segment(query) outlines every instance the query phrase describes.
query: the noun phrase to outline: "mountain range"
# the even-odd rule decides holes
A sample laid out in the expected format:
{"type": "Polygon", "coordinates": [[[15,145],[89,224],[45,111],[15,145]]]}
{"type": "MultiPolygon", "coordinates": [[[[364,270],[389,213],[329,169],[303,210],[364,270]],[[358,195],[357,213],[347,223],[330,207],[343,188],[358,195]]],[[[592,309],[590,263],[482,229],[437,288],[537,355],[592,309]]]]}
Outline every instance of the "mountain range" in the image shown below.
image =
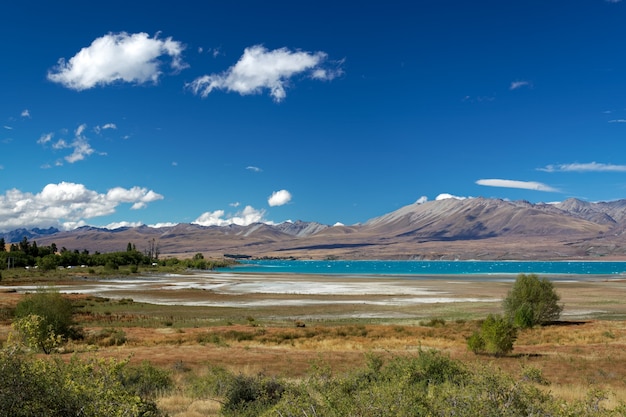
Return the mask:
{"type": "Polygon", "coordinates": [[[199,252],[206,257],[221,257],[225,255],[260,257],[290,257],[302,259],[340,258],[345,259],[504,259],[528,260],[567,259],[626,259],[626,200],[592,203],[574,199],[552,204],[482,198],[450,199],[414,203],[361,224],[349,226],[331,226],[313,222],[296,221],[277,224],[254,223],[250,225],[206,226],[187,224],[158,228],[143,226],[110,230],[92,227],[84,227],[68,231],[49,229],[17,230],[5,235],[5,242],[18,242],[25,236],[41,245],[55,244],[60,248],[105,252],[125,250],[129,242],[134,244],[139,251],[156,246],[161,256],[190,257],[199,252]]]}

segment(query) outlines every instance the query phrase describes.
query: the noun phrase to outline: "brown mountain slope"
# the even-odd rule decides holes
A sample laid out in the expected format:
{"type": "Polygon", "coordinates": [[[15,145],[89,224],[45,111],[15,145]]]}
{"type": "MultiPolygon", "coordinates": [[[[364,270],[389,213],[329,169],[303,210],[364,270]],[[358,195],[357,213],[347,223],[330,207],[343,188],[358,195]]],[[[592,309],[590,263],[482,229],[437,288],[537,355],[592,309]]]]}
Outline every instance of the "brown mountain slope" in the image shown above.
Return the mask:
{"type": "Polygon", "coordinates": [[[547,236],[558,234],[562,236],[569,235],[588,234],[593,235],[607,231],[608,227],[585,219],[572,216],[566,212],[550,205],[534,205],[527,202],[510,202],[502,200],[479,198],[461,200],[449,198],[445,200],[409,205],[389,214],[370,220],[365,224],[365,228],[382,235],[411,236],[419,238],[442,239],[446,240],[475,239],[504,236],[547,236]]]}
{"type": "Polygon", "coordinates": [[[602,257],[626,257],[625,210],[626,200],[609,203],[587,203],[572,199],[558,204],[532,204],[524,201],[512,202],[494,199],[476,198],[463,200],[451,199],[411,204],[360,225],[331,227],[317,223],[300,222],[271,225],[258,223],[247,226],[230,225],[205,227],[191,224],[155,229],[146,226],[113,230],[85,228],[38,237],[37,244],[44,245],[54,242],[60,248],[106,252],[124,250],[130,241],[141,251],[155,242],[162,256],[190,257],[199,252],[211,257],[221,257],[224,253],[276,257],[321,258],[329,257],[405,259],[409,258],[440,259],[575,259],[602,257]]]}

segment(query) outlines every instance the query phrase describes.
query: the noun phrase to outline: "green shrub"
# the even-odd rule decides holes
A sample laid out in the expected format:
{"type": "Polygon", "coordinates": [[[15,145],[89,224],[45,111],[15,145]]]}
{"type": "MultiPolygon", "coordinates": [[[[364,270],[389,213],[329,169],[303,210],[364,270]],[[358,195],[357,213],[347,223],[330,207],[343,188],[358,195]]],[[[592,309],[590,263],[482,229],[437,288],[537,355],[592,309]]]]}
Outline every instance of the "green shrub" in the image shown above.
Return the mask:
{"type": "Polygon", "coordinates": [[[474,332],[467,340],[468,349],[475,353],[487,353],[497,356],[501,356],[510,353],[513,349],[513,345],[517,337],[517,329],[508,319],[499,315],[490,314],[482,323],[480,331],[474,332]]]}
{"type": "MultiPolygon", "coordinates": [[[[625,407],[622,403],[612,410],[604,409],[602,402],[606,394],[593,389],[586,400],[567,403],[550,395],[548,391],[535,385],[537,381],[530,381],[525,377],[518,380],[490,366],[485,367],[467,368],[461,363],[435,351],[421,351],[415,356],[399,356],[390,358],[386,363],[381,363],[380,358],[369,362],[366,368],[354,370],[343,375],[333,376],[323,367],[318,367],[314,373],[301,383],[287,386],[276,404],[265,410],[255,409],[256,414],[249,413],[244,415],[275,416],[330,416],[335,417],[350,416],[369,417],[392,416],[410,417],[417,416],[455,416],[459,417],[494,416],[516,417],[520,416],[587,417],[616,417],[624,415],[625,407]]],[[[528,371],[529,375],[538,378],[537,371],[528,371]]]]}
{"type": "Polygon", "coordinates": [[[259,415],[267,409],[277,403],[280,399],[285,390],[283,383],[274,378],[269,378],[262,375],[250,376],[240,374],[231,379],[226,389],[224,402],[221,411],[225,416],[250,417],[259,415]]]}
{"type": "Polygon", "coordinates": [[[540,324],[544,324],[558,319],[562,311],[563,307],[558,304],[560,298],[553,286],[552,282],[545,278],[540,280],[536,274],[520,274],[517,278],[512,289],[509,292],[503,302],[506,317],[515,323],[519,328],[529,328],[540,324]]]}
{"type": "Polygon", "coordinates": [[[72,314],[73,310],[71,302],[55,291],[47,289],[40,289],[35,293],[27,295],[16,306],[15,315],[17,319],[14,324],[15,330],[21,334],[23,340],[28,340],[27,344],[32,347],[39,346],[45,353],[49,353],[51,348],[57,345],[62,340],[71,337],[76,334],[72,326],[72,314]],[[49,345],[52,340],[56,341],[53,346],[49,345]]]}
{"type": "Polygon", "coordinates": [[[422,326],[429,327],[441,327],[445,326],[446,322],[445,319],[439,318],[433,318],[426,322],[420,322],[421,327],[422,326]]]}
{"type": "Polygon", "coordinates": [[[215,366],[210,366],[206,375],[200,376],[191,375],[186,385],[189,391],[187,393],[190,397],[199,399],[214,398],[223,398],[226,394],[229,382],[234,376],[229,372],[223,368],[215,366]]]}
{"type": "Polygon", "coordinates": [[[485,342],[480,331],[475,331],[467,340],[468,349],[476,354],[481,353],[485,351],[485,342]]]}
{"type": "Polygon", "coordinates": [[[143,399],[123,385],[120,377],[127,363],[113,360],[95,359],[81,360],[74,357],[68,361],[50,357],[40,358],[20,354],[14,350],[2,350],[0,354],[0,367],[2,374],[0,381],[0,417],[58,417],[75,416],[90,417],[113,416],[127,416],[131,417],[148,416],[156,417],[161,415],[153,402],[143,399]]]}
{"type": "Polygon", "coordinates": [[[139,366],[128,366],[123,369],[121,373],[121,382],[126,389],[130,390],[143,398],[155,398],[157,394],[165,391],[169,389],[173,386],[173,382],[170,373],[163,369],[154,366],[147,361],[143,361],[139,366]]]}
{"type": "Polygon", "coordinates": [[[99,331],[87,338],[87,342],[91,344],[95,344],[102,347],[119,346],[126,344],[127,338],[126,333],[122,329],[106,328],[99,331]]]}

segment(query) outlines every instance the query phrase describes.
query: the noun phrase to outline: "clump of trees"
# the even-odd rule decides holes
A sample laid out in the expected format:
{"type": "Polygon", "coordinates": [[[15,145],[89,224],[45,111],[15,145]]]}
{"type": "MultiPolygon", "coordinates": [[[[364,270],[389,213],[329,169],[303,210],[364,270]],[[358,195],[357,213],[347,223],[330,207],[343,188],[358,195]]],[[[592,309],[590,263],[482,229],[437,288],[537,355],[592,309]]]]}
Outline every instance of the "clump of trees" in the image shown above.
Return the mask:
{"type": "Polygon", "coordinates": [[[545,278],[541,279],[535,274],[519,274],[512,288],[503,301],[504,315],[490,315],[482,322],[480,330],[474,332],[467,340],[468,348],[475,353],[485,353],[500,356],[510,353],[513,349],[513,345],[517,337],[518,330],[530,328],[558,320],[563,308],[559,303],[560,297],[556,292],[551,281],[545,278]]]}
{"type": "Polygon", "coordinates": [[[153,239],[149,241],[147,249],[143,252],[139,251],[134,244],[129,242],[125,251],[120,251],[105,253],[96,252],[92,254],[86,249],[79,251],[78,249],[70,250],[64,247],[59,250],[54,242],[49,246],[38,246],[36,241],[30,242],[26,236],[21,242],[11,244],[7,252],[3,238],[0,238],[0,270],[8,268],[26,268],[36,267],[43,271],[50,271],[61,267],[66,268],[71,266],[102,267],[109,271],[116,271],[121,266],[131,266],[131,272],[137,272],[140,266],[151,266],[156,263],[160,266],[180,266],[193,269],[212,269],[229,265],[235,261],[219,260],[208,260],[200,253],[195,254],[192,259],[180,260],[175,258],[165,259],[159,259],[159,250],[158,243],[153,239]]]}

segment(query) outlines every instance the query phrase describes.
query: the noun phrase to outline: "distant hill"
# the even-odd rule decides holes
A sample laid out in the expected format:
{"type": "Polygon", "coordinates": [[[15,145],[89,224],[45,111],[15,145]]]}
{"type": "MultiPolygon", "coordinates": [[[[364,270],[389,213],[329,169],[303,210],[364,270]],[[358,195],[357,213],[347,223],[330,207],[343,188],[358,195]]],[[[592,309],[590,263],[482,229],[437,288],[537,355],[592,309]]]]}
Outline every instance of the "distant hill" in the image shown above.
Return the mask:
{"type": "Polygon", "coordinates": [[[6,243],[16,243],[22,241],[25,236],[29,241],[36,240],[40,237],[54,234],[59,232],[59,230],[55,228],[51,227],[52,228],[44,229],[34,228],[29,230],[23,228],[14,230],[10,232],[4,234],[0,236],[3,237],[6,243]]]}
{"type": "Polygon", "coordinates": [[[610,202],[592,203],[572,199],[556,204],[534,204],[524,201],[507,201],[495,198],[451,199],[411,204],[358,225],[350,226],[329,226],[318,223],[300,221],[275,225],[257,223],[247,226],[232,225],[207,227],[193,224],[182,224],[157,229],[145,226],[112,230],[88,227],[62,232],[51,229],[28,235],[22,230],[10,233],[18,242],[24,236],[36,240],[39,245],[47,245],[53,242],[60,248],[106,252],[124,250],[130,241],[140,250],[156,243],[161,256],[190,257],[199,252],[208,257],[220,257],[226,254],[259,257],[290,257],[319,259],[329,257],[352,259],[604,259],[614,258],[626,259],[626,200],[610,202]]]}

